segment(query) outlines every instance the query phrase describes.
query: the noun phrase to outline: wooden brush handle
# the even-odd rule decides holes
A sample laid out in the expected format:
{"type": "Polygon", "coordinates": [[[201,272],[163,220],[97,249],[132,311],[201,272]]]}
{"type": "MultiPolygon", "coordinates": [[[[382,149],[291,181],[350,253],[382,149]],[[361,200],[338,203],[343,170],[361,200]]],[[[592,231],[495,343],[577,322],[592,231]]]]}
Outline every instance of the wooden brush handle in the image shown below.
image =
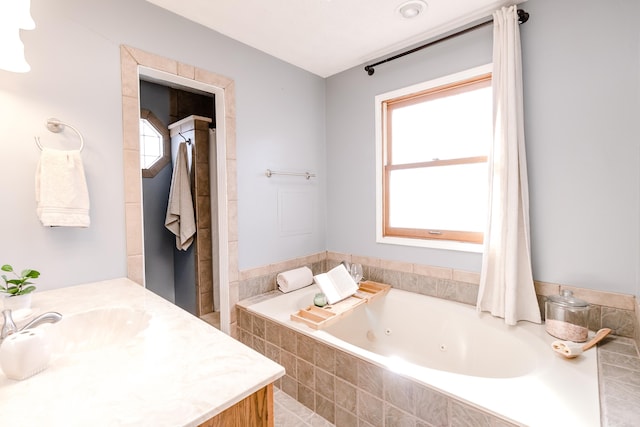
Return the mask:
{"type": "Polygon", "coordinates": [[[593,347],[594,346],[609,334],[613,331],[609,328],[601,328],[595,335],[592,339],[583,345],[582,350],[585,351],[593,347]]]}

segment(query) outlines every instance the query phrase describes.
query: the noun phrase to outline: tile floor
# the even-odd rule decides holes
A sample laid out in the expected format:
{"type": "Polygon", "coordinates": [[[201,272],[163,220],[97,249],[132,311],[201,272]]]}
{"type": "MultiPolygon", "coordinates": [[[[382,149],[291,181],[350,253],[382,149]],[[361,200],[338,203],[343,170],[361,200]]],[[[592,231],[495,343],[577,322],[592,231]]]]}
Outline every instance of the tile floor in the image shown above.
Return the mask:
{"type": "Polygon", "coordinates": [[[220,329],[220,313],[218,312],[212,312],[199,317],[201,319],[215,327],[215,328],[220,329]]]}
{"type": "Polygon", "coordinates": [[[275,427],[330,427],[335,426],[328,421],[312,411],[279,389],[274,388],[274,401],[275,423],[275,427]]]}

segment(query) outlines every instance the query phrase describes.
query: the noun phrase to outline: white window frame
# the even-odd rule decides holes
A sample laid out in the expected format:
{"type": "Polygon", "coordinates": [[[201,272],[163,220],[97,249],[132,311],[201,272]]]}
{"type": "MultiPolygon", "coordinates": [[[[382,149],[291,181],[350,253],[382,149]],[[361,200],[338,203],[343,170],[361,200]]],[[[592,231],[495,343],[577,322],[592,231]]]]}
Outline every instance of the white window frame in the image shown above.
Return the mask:
{"type": "Polygon", "coordinates": [[[428,90],[432,88],[449,84],[492,72],[492,64],[491,63],[407,87],[380,94],[375,97],[375,127],[376,149],[376,242],[378,243],[420,247],[482,253],[483,249],[483,244],[442,240],[395,237],[383,235],[384,220],[383,215],[384,205],[383,188],[383,173],[385,161],[384,138],[386,134],[386,129],[382,106],[384,101],[409,94],[428,90]]]}

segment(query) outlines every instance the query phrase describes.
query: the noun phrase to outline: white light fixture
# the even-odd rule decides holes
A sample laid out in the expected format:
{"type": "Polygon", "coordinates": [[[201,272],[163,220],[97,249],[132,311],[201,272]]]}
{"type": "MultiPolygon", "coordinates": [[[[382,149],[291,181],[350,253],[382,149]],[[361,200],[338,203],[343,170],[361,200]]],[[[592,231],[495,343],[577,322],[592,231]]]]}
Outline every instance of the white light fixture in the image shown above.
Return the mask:
{"type": "Polygon", "coordinates": [[[24,45],[20,38],[20,29],[31,30],[35,28],[35,23],[31,16],[30,9],[30,0],[11,0],[3,2],[4,10],[0,10],[0,68],[8,71],[24,73],[30,71],[30,67],[25,58],[24,53],[24,45]]]}
{"type": "Polygon", "coordinates": [[[403,18],[407,19],[411,19],[416,17],[426,10],[427,5],[424,1],[420,0],[410,0],[400,5],[396,10],[403,18]]]}
{"type": "Polygon", "coordinates": [[[19,28],[26,30],[31,30],[35,29],[35,23],[31,16],[30,7],[31,0],[13,0],[13,7],[15,8],[15,12],[16,22],[19,28]]]}
{"type": "Polygon", "coordinates": [[[26,62],[24,54],[24,46],[20,38],[19,28],[9,28],[5,27],[0,30],[0,68],[9,71],[23,73],[30,71],[30,65],[26,62]]]}

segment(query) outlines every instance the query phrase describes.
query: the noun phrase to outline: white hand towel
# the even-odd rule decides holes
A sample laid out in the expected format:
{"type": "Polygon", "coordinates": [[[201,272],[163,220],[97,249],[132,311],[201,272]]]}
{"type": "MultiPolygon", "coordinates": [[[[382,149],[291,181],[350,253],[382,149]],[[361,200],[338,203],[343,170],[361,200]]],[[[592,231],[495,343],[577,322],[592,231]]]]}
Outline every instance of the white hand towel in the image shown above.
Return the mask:
{"type": "Polygon", "coordinates": [[[277,275],[277,283],[279,288],[282,292],[287,293],[307,286],[313,283],[313,273],[307,266],[283,272],[277,275]]]}
{"type": "Polygon", "coordinates": [[[189,174],[188,160],[187,155],[187,148],[185,143],[180,143],[176,161],[173,172],[166,216],[165,221],[165,227],[171,231],[176,237],[176,247],[180,250],[187,250],[193,241],[196,230],[196,226],[189,174]]]}
{"type": "Polygon", "coordinates": [[[43,148],[40,157],[36,171],[35,186],[37,209],[37,215],[44,226],[90,227],[89,209],[89,198],[83,165],[79,150],[72,150],[66,151],[43,148]]]}

